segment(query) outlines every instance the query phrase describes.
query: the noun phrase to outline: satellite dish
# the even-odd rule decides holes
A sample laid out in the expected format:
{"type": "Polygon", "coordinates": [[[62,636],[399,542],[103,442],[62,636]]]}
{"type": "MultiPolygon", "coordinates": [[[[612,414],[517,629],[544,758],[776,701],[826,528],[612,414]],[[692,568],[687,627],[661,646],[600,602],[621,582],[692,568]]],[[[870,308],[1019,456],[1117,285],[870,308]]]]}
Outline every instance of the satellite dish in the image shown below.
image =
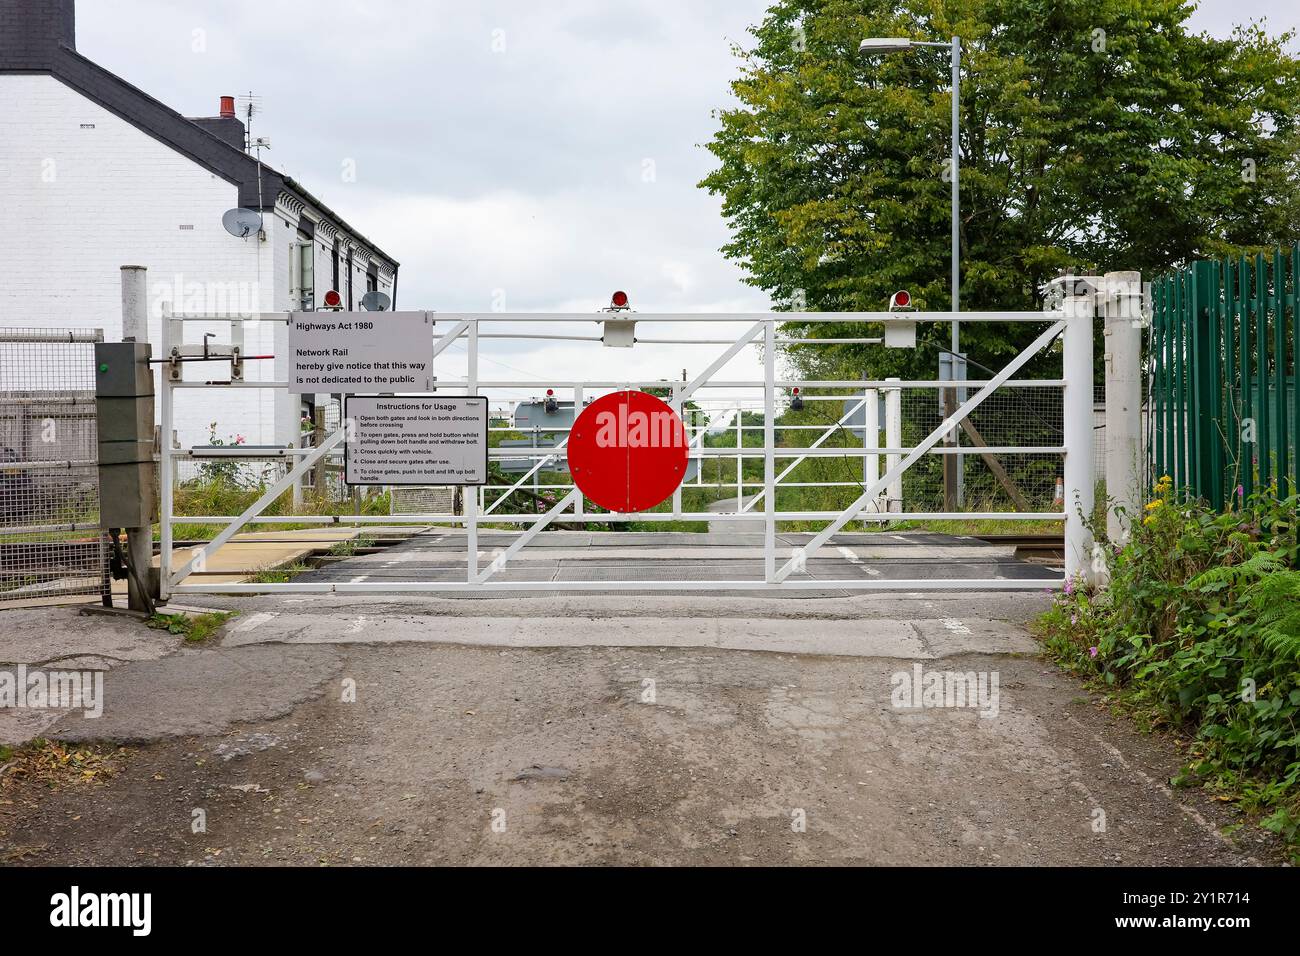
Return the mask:
{"type": "Polygon", "coordinates": [[[391,305],[391,297],[386,293],[379,291],[369,291],[361,299],[361,306],[367,311],[387,311],[391,305]]]}
{"type": "Polygon", "coordinates": [[[244,208],[237,208],[227,211],[222,218],[223,226],[230,234],[238,238],[247,238],[250,234],[261,231],[263,222],[261,214],[255,211],[244,208]]]}

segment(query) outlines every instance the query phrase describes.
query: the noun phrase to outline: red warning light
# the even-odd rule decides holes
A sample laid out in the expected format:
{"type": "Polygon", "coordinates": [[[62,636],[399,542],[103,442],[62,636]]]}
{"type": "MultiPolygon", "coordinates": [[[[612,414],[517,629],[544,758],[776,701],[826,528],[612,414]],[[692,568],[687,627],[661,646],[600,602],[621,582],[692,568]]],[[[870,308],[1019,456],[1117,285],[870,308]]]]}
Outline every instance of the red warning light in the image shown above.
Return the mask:
{"type": "Polygon", "coordinates": [[[622,290],[614,292],[611,301],[611,307],[618,309],[627,308],[629,301],[628,295],[622,290]]]}
{"type": "Polygon", "coordinates": [[[549,398],[550,397],[554,396],[554,390],[549,388],[546,390],[546,394],[549,398]]]}
{"type": "Polygon", "coordinates": [[[334,290],[328,290],[324,296],[324,303],[327,308],[337,308],[341,307],[342,302],[340,294],[334,290]]]}
{"type": "Polygon", "coordinates": [[[905,308],[909,306],[911,302],[911,297],[909,292],[905,290],[900,290],[894,294],[891,303],[891,307],[900,308],[905,308]]]}

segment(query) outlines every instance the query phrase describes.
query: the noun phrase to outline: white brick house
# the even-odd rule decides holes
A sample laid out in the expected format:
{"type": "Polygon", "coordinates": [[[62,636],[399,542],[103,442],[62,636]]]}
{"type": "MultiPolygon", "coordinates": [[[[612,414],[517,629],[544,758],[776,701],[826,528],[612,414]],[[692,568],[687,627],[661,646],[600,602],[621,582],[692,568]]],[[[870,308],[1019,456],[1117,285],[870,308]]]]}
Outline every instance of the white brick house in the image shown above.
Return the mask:
{"type": "MultiPolygon", "coordinates": [[[[163,303],[178,311],[282,311],[317,307],[328,289],[337,288],[347,306],[355,307],[368,288],[396,295],[398,264],[284,173],[261,167],[245,150],[245,129],[224,97],[220,116],[188,119],[75,52],[75,0],[0,0],[0,100],[9,106],[0,112],[0,302],[0,325],[18,328],[101,327],[109,341],[121,338],[120,266],[147,266],[151,308],[150,339],[158,355],[163,303]],[[238,205],[262,211],[266,238],[236,239],[223,228],[221,215],[238,205]]],[[[218,422],[218,437],[241,434],[254,444],[286,444],[297,439],[300,397],[269,390],[179,391],[176,422],[183,444],[206,443],[209,422],[218,422]]],[[[285,379],[283,325],[254,330],[246,336],[246,354],[275,353],[276,362],[248,363],[248,379],[285,379]]],[[[199,342],[205,329],[226,338],[228,325],[189,329],[187,339],[199,342]]],[[[186,377],[212,378],[219,370],[190,367],[186,377]]]]}

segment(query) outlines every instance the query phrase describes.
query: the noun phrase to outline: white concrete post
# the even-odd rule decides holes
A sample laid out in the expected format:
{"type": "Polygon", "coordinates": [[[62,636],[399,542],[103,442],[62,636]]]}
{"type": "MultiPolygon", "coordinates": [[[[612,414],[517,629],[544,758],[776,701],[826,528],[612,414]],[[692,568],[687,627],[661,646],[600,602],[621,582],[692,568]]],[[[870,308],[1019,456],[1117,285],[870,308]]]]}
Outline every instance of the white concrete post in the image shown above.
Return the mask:
{"type": "MultiPolygon", "coordinates": [[[[886,418],[885,429],[886,433],[885,444],[887,448],[898,449],[902,447],[901,398],[902,392],[900,387],[885,390],[886,418]]],[[[888,486],[886,491],[887,503],[887,511],[894,513],[902,513],[903,483],[901,473],[898,478],[888,486]]],[[[886,470],[890,471],[896,468],[902,460],[902,454],[886,454],[886,470]]],[[[887,378],[886,381],[902,381],[898,378],[887,378]]]]}
{"type": "Polygon", "coordinates": [[[1065,566],[1066,579],[1080,578],[1085,583],[1092,583],[1092,535],[1085,522],[1092,518],[1095,500],[1093,453],[1093,334],[1094,296],[1090,293],[1085,295],[1069,295],[1064,299],[1065,327],[1063,335],[1064,404],[1065,566]]]}
{"type": "Polygon", "coordinates": [[[1141,444],[1142,398],[1140,353],[1142,340],[1141,273],[1125,271],[1106,273],[1105,280],[1105,476],[1107,495],[1107,534],[1110,542],[1122,544],[1127,541],[1132,522],[1142,507],[1141,481],[1143,456],[1141,444]]]}

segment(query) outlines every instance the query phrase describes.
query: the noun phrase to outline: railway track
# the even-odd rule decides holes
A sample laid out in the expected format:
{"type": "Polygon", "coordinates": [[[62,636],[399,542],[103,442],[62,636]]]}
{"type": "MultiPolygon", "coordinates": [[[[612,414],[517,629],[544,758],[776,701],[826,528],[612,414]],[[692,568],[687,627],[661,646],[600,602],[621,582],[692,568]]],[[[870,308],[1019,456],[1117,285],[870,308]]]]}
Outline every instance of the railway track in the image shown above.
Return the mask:
{"type": "Polygon", "coordinates": [[[1064,560],[1064,537],[1052,534],[991,534],[972,536],[979,540],[994,544],[1015,546],[1015,557],[1022,560],[1051,562],[1064,560]]]}

